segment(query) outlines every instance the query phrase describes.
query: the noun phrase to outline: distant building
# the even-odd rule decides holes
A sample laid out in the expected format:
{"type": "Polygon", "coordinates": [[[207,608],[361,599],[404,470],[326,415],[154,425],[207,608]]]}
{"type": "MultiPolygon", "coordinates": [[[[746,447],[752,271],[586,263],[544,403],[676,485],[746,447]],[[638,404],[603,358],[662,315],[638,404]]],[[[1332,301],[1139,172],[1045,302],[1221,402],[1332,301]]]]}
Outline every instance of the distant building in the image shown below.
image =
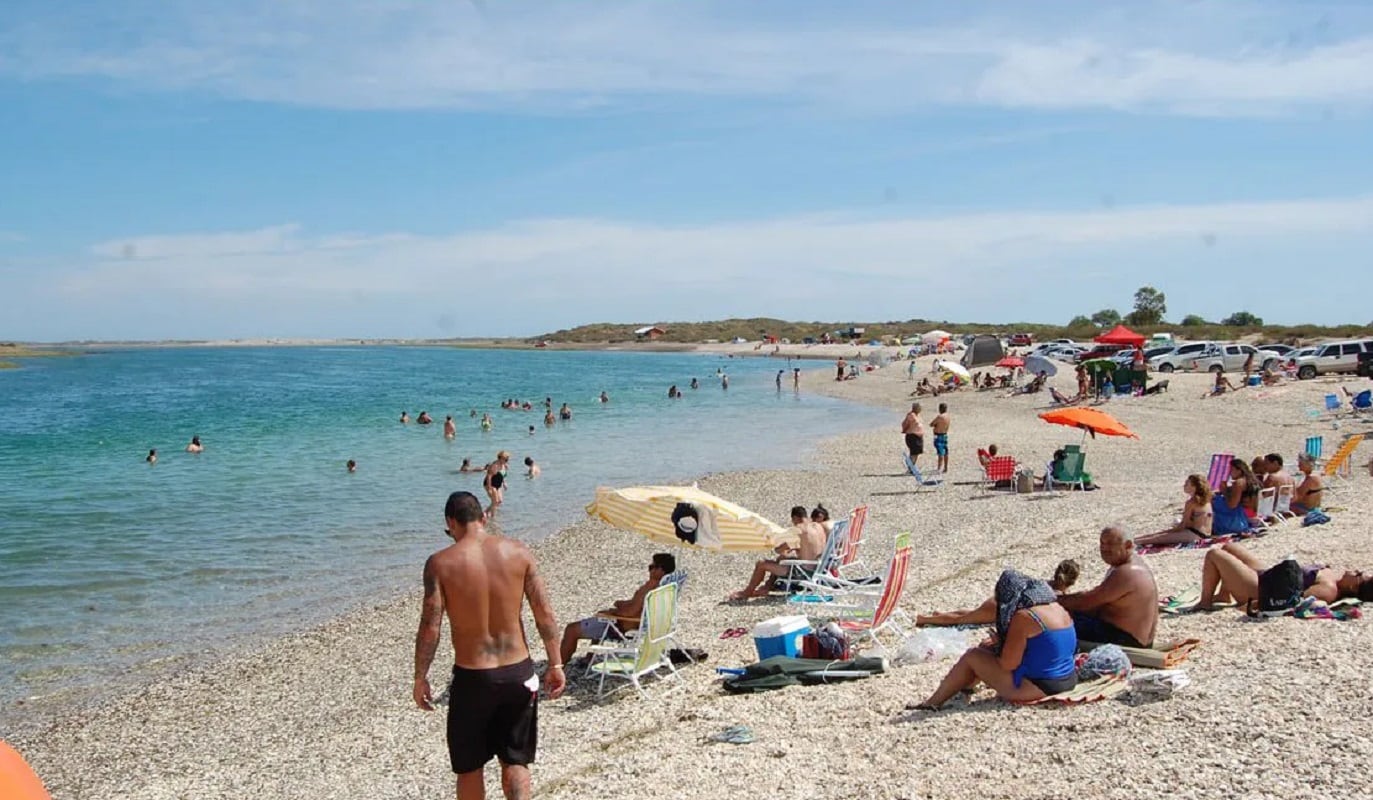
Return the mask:
{"type": "Polygon", "coordinates": [[[655,326],[646,326],[633,331],[637,339],[642,340],[653,341],[658,339],[666,333],[665,329],[655,326]]]}

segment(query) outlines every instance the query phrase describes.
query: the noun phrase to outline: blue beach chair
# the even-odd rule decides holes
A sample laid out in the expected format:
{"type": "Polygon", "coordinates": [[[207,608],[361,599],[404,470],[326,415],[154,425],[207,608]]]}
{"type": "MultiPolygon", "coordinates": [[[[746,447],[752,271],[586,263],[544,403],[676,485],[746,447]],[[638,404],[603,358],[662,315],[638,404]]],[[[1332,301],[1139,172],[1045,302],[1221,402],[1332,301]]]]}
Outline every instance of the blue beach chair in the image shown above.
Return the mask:
{"type": "Polygon", "coordinates": [[[927,478],[923,476],[917,465],[916,465],[907,451],[903,451],[903,456],[907,470],[917,481],[922,486],[928,486],[933,487],[942,485],[944,479],[940,478],[927,478]]]}

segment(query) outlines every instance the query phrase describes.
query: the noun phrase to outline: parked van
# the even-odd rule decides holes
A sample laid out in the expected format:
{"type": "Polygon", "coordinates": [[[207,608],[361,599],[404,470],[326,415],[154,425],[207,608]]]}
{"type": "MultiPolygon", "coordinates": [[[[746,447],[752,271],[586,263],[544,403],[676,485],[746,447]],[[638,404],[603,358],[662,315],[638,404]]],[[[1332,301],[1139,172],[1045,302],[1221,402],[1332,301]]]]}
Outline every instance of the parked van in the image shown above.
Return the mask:
{"type": "Polygon", "coordinates": [[[1314,354],[1297,358],[1293,362],[1297,371],[1297,376],[1301,379],[1310,379],[1319,375],[1356,372],[1360,353],[1373,352],[1373,340],[1347,340],[1323,344],[1314,354]]]}

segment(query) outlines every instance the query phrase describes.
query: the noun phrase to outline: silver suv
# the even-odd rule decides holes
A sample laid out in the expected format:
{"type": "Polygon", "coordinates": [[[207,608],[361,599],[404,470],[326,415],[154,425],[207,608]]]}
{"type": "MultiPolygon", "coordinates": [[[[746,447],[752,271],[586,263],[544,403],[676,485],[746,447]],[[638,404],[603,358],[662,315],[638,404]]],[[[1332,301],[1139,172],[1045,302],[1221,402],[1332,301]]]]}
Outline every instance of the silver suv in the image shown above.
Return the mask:
{"type": "Polygon", "coordinates": [[[1182,344],[1161,355],[1148,359],[1146,363],[1150,371],[1170,373],[1176,370],[1185,368],[1191,361],[1200,356],[1211,347],[1218,346],[1213,342],[1202,341],[1182,344]]]}
{"type": "Polygon", "coordinates": [[[1298,377],[1302,379],[1310,379],[1320,375],[1338,373],[1353,373],[1357,370],[1359,354],[1366,352],[1373,352],[1373,340],[1350,340],[1328,343],[1319,347],[1314,354],[1297,358],[1294,362],[1298,377]]]}

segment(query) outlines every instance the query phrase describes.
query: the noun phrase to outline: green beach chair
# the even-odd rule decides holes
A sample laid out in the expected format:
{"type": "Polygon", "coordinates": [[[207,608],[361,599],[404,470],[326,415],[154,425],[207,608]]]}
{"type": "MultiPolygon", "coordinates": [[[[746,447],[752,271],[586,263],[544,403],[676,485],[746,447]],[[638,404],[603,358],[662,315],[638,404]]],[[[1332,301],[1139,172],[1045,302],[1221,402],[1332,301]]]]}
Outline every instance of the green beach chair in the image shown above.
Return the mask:
{"type": "Polygon", "coordinates": [[[1068,445],[1064,447],[1065,455],[1057,470],[1047,476],[1046,482],[1055,485],[1062,484],[1070,486],[1076,485],[1084,491],[1091,477],[1085,472],[1085,454],[1078,445],[1068,445]]]}
{"type": "Polygon", "coordinates": [[[649,592],[645,598],[638,636],[619,644],[604,644],[591,647],[592,660],[587,672],[600,674],[597,697],[601,698],[621,687],[612,687],[608,693],[606,687],[607,678],[623,681],[645,695],[641,679],[666,667],[670,677],[678,677],[669,655],[669,647],[676,634],[677,585],[663,585],[649,592]]]}

